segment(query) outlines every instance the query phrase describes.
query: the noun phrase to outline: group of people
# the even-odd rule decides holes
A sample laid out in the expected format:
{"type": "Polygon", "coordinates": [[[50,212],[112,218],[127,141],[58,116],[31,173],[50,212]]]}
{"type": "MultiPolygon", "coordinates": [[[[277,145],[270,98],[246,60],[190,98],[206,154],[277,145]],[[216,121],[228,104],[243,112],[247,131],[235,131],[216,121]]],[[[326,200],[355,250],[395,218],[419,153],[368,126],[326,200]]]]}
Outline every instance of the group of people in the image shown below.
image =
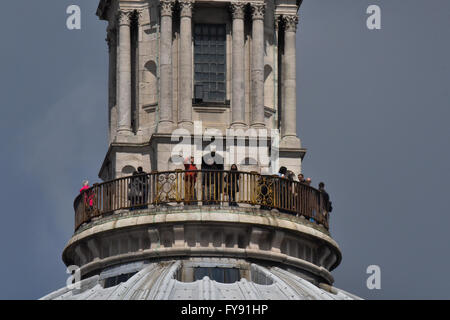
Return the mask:
{"type": "MultiPolygon", "coordinates": [[[[321,193],[324,204],[325,209],[328,214],[332,211],[332,203],[330,200],[329,194],[326,191],[324,182],[320,182],[318,186],[318,189],[321,193]]],[[[290,181],[294,181],[295,179],[295,175],[292,171],[288,170],[287,169],[286,167],[282,166],[279,170],[278,175],[279,177],[288,179],[290,181]]],[[[300,172],[297,177],[299,182],[308,186],[311,186],[312,181],[309,177],[305,179],[304,175],[300,172]]]]}
{"type": "MultiPolygon", "coordinates": [[[[216,162],[215,153],[211,151],[211,157],[202,159],[201,169],[202,169],[201,181],[202,191],[202,201],[204,205],[216,204],[220,204],[222,192],[228,196],[228,202],[230,206],[238,206],[236,196],[239,191],[241,177],[236,164],[232,164],[229,171],[224,171],[223,162],[216,162]]],[[[149,194],[151,187],[149,181],[149,177],[142,167],[138,167],[133,173],[128,184],[128,200],[130,201],[131,209],[142,209],[147,207],[149,194]]],[[[199,172],[194,157],[189,157],[184,160],[184,195],[183,200],[185,204],[194,204],[198,203],[196,186],[199,172]]],[[[295,194],[300,192],[292,184],[286,182],[295,181],[295,174],[282,165],[279,170],[277,175],[281,178],[280,182],[281,194],[295,194]]],[[[318,190],[321,192],[321,201],[325,202],[320,207],[325,209],[327,215],[332,209],[332,204],[329,196],[325,189],[325,184],[320,181],[318,190]]],[[[90,189],[88,181],[84,181],[79,193],[84,193],[84,202],[88,208],[92,208],[94,204],[94,193],[87,191],[90,189]]],[[[260,193],[263,198],[270,194],[268,185],[263,185],[264,176],[260,176],[259,181],[261,188],[260,193]]],[[[305,178],[301,172],[297,177],[299,183],[309,186],[311,185],[311,178],[305,178]]],[[[289,207],[286,196],[280,196],[281,200],[280,207],[282,210],[289,207]]],[[[272,205],[265,203],[267,202],[262,200],[261,209],[270,209],[272,205]]]]}
{"type": "MultiPolygon", "coordinates": [[[[280,167],[278,174],[279,177],[285,178],[291,181],[294,181],[295,179],[295,175],[293,171],[289,170],[284,166],[280,167]]],[[[299,173],[297,177],[299,182],[310,186],[312,181],[309,177],[305,179],[304,175],[301,173],[299,173]]]]}
{"type": "MultiPolygon", "coordinates": [[[[202,177],[203,198],[202,200],[204,205],[213,204],[218,204],[223,188],[228,195],[229,205],[232,206],[237,206],[236,197],[236,193],[239,192],[239,176],[238,169],[236,164],[231,165],[230,170],[227,174],[223,175],[224,168],[223,163],[215,161],[215,152],[211,152],[211,158],[203,158],[201,168],[203,172],[202,177]]],[[[184,173],[185,186],[185,204],[196,204],[197,201],[196,186],[198,172],[198,168],[195,164],[195,160],[192,156],[184,160],[185,174],[184,173]]]]}

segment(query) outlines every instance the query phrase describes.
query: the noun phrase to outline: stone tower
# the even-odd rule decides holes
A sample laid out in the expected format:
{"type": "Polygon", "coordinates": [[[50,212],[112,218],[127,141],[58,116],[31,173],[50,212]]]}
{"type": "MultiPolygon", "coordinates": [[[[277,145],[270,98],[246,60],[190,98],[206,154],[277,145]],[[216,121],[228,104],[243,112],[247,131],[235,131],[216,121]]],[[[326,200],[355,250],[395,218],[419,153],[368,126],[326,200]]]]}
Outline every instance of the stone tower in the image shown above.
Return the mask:
{"type": "MultiPolygon", "coordinates": [[[[278,129],[281,137],[278,148],[280,166],[284,165],[296,173],[301,171],[301,160],[305,153],[296,132],[296,53],[295,38],[298,20],[297,12],[301,1],[168,1],[147,1],[143,0],[125,1],[104,0],[100,2],[97,15],[108,23],[107,38],[109,49],[109,149],[100,172],[100,177],[105,181],[131,174],[140,165],[146,172],[177,169],[176,164],[170,161],[171,152],[175,144],[170,138],[175,129],[184,128],[192,133],[195,122],[201,122],[203,132],[210,128],[219,130],[224,134],[229,128],[242,129],[248,137],[248,129],[278,129]]],[[[243,165],[253,164],[255,170],[265,166],[252,158],[241,161],[243,165]]]]}
{"type": "Polygon", "coordinates": [[[219,0],[101,0],[97,12],[100,19],[107,21],[107,41],[109,49],[109,148],[98,175],[103,181],[86,190],[75,199],[75,232],[64,249],[63,260],[67,266],[76,266],[81,281],[75,287],[65,287],[48,295],[43,299],[352,299],[357,297],[333,287],[332,271],[341,261],[340,249],[329,233],[329,203],[322,192],[291,177],[276,175],[281,165],[298,175],[305,152],[296,133],[296,34],[300,1],[286,0],[223,1],[219,0]],[[232,164],[237,164],[237,171],[230,170],[232,164]]]}

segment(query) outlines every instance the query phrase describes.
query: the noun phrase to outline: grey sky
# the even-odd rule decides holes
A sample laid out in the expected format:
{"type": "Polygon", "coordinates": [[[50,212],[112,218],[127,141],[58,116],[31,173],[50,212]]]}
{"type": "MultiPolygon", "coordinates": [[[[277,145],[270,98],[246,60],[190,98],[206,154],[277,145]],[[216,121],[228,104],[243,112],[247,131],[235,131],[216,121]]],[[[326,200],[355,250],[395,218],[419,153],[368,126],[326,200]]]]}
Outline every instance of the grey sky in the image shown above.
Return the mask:
{"type": "MultiPolygon", "coordinates": [[[[298,31],[298,126],[303,145],[308,151],[303,167],[305,175],[312,177],[314,185],[324,180],[334,203],[330,230],[343,251],[343,262],[333,273],[338,287],[369,299],[430,298],[450,298],[445,271],[450,268],[448,249],[450,241],[449,192],[450,91],[450,2],[446,0],[421,1],[417,0],[304,0],[298,31]],[[365,27],[366,9],[370,4],[378,4],[382,10],[382,30],[370,31],[365,27]],[[373,263],[381,267],[381,290],[368,290],[366,268],[373,263]]],[[[96,0],[50,0],[30,1],[19,0],[4,3],[0,15],[0,32],[2,43],[0,53],[0,91],[2,113],[0,118],[2,183],[0,193],[2,220],[0,235],[0,249],[2,253],[0,299],[35,299],[63,286],[67,277],[61,258],[62,249],[73,232],[73,200],[84,178],[94,182],[107,148],[107,47],[104,40],[106,24],[95,17],[96,0]],[[76,3],[82,8],[82,31],[70,31],[65,28],[66,7],[76,3]]]]}

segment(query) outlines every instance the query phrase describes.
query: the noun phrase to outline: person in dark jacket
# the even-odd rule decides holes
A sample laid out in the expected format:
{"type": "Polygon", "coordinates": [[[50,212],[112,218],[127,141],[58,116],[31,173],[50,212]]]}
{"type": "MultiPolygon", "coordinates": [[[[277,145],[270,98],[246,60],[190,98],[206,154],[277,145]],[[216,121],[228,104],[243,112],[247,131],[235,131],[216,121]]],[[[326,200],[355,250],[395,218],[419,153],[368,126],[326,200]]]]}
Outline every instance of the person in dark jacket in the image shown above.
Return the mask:
{"type": "Polygon", "coordinates": [[[230,206],[238,206],[237,202],[236,201],[236,192],[239,192],[239,175],[238,170],[236,164],[233,164],[230,169],[230,171],[225,178],[226,186],[228,195],[229,203],[230,206]]]}
{"type": "Polygon", "coordinates": [[[319,185],[319,190],[321,193],[324,204],[325,212],[326,210],[325,214],[328,213],[330,213],[332,210],[332,203],[330,200],[329,194],[325,191],[325,184],[322,182],[320,182],[319,185]]]}
{"type": "Polygon", "coordinates": [[[224,171],[223,161],[217,161],[215,151],[211,151],[209,158],[207,156],[205,161],[205,155],[202,159],[202,164],[201,168],[203,172],[202,175],[203,197],[204,204],[218,204],[221,198],[223,182],[223,169],[224,171]]]}
{"type": "Polygon", "coordinates": [[[305,183],[305,179],[303,174],[301,173],[299,174],[298,175],[298,181],[301,183],[305,183]]]}
{"type": "Polygon", "coordinates": [[[284,213],[287,208],[287,204],[286,197],[288,193],[287,168],[283,166],[279,168],[278,177],[283,178],[278,180],[279,186],[278,195],[280,200],[279,202],[280,206],[279,210],[284,213]]]}
{"type": "Polygon", "coordinates": [[[138,167],[137,173],[139,176],[138,185],[138,189],[139,197],[138,202],[144,205],[140,208],[144,209],[147,208],[148,198],[149,181],[147,174],[143,169],[142,167],[138,167]]]}
{"type": "Polygon", "coordinates": [[[285,166],[281,166],[283,167],[280,167],[278,174],[278,176],[283,178],[287,178],[287,168],[285,166]]]}

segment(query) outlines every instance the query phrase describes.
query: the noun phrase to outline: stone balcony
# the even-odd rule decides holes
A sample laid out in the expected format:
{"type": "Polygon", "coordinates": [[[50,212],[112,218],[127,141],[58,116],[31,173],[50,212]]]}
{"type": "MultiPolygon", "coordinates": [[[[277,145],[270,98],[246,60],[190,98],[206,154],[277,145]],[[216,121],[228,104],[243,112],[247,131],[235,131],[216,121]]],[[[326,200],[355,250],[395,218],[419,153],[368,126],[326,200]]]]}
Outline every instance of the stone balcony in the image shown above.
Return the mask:
{"type": "Polygon", "coordinates": [[[236,179],[227,179],[228,171],[179,171],[159,172],[123,178],[97,185],[79,195],[75,201],[76,231],[64,250],[63,259],[66,264],[81,266],[83,278],[97,274],[102,270],[116,265],[138,261],[167,261],[180,260],[193,262],[206,259],[225,263],[230,259],[241,266],[242,271],[254,261],[269,266],[278,266],[292,271],[311,281],[333,284],[333,278],[330,272],[340,263],[341,257],[340,249],[328,232],[328,216],[319,191],[309,186],[275,176],[263,176],[256,173],[234,172],[236,179]]]}

